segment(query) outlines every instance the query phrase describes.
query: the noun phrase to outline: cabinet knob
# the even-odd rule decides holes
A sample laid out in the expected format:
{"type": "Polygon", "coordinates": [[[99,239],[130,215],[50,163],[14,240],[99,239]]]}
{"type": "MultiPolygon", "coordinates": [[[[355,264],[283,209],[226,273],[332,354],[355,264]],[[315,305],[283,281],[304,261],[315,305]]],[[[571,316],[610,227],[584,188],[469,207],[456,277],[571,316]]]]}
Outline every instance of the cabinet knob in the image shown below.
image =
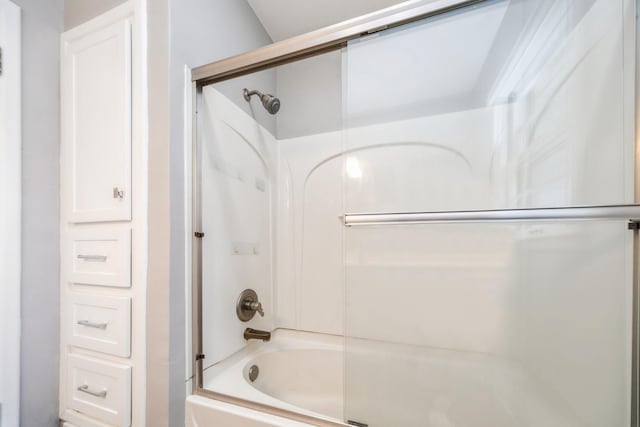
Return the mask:
{"type": "Polygon", "coordinates": [[[113,190],[113,198],[116,199],[123,199],[124,197],[124,190],[114,187],[113,190]]]}

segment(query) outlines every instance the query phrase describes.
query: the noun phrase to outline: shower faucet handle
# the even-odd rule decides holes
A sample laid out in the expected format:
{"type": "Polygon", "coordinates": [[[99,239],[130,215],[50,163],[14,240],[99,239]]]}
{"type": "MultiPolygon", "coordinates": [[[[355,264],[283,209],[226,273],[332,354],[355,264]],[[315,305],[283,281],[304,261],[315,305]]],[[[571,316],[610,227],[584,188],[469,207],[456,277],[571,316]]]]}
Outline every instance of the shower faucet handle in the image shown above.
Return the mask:
{"type": "Polygon", "coordinates": [[[255,291],[251,289],[245,289],[240,295],[237,301],[236,306],[236,312],[238,317],[241,321],[246,322],[250,320],[254,317],[256,312],[260,314],[260,316],[264,317],[264,311],[261,303],[255,291]]]}
{"type": "Polygon", "coordinates": [[[248,300],[245,304],[245,307],[252,311],[259,313],[261,317],[264,317],[264,313],[261,302],[248,302],[248,300]]]}

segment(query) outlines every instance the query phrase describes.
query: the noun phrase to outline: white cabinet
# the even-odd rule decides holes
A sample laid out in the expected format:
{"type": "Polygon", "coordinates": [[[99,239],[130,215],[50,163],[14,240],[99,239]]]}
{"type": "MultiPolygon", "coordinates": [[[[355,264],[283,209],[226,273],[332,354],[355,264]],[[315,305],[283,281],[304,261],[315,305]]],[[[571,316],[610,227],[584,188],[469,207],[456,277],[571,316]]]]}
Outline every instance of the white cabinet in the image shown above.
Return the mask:
{"type": "Polygon", "coordinates": [[[74,223],[131,220],[131,165],[132,107],[131,19],[124,19],[91,32],[79,35],[75,38],[63,38],[62,69],[62,174],[68,174],[67,181],[71,185],[64,189],[64,206],[68,210],[67,221],[74,223]]]}
{"type": "Polygon", "coordinates": [[[142,13],[137,2],[125,3],[61,35],[61,145],[60,154],[61,176],[60,242],[61,254],[60,285],[61,322],[60,327],[60,417],[62,422],[79,427],[145,426],[145,330],[143,314],[146,307],[146,247],[147,190],[145,184],[147,148],[144,132],[145,56],[142,13]]]}

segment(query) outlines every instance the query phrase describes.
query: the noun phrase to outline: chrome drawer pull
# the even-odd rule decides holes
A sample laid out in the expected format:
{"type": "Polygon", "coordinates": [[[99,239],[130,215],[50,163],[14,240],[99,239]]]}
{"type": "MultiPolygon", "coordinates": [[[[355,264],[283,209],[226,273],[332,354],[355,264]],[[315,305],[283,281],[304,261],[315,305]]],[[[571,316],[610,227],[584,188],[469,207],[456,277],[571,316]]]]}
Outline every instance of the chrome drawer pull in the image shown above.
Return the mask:
{"type": "Polygon", "coordinates": [[[102,390],[104,391],[97,392],[90,390],[88,385],[85,384],[77,388],[77,390],[95,397],[104,398],[106,398],[107,394],[107,390],[102,390]]]}
{"type": "Polygon", "coordinates": [[[105,330],[109,324],[105,323],[93,323],[87,320],[80,320],[76,322],[79,325],[93,328],[105,330]]]}
{"type": "Polygon", "coordinates": [[[106,262],[107,258],[107,256],[101,255],[77,255],[77,258],[86,261],[102,262],[106,262]]]}

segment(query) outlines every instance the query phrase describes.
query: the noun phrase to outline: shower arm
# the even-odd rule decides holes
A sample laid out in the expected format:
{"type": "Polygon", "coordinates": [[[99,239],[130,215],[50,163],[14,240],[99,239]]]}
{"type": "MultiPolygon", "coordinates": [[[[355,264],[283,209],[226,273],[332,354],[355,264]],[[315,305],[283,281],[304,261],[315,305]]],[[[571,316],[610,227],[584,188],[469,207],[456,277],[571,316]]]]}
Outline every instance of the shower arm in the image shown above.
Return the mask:
{"type": "Polygon", "coordinates": [[[263,93],[257,90],[252,90],[244,89],[243,92],[244,98],[248,103],[253,95],[257,95],[261,98],[263,97],[263,93]]]}

